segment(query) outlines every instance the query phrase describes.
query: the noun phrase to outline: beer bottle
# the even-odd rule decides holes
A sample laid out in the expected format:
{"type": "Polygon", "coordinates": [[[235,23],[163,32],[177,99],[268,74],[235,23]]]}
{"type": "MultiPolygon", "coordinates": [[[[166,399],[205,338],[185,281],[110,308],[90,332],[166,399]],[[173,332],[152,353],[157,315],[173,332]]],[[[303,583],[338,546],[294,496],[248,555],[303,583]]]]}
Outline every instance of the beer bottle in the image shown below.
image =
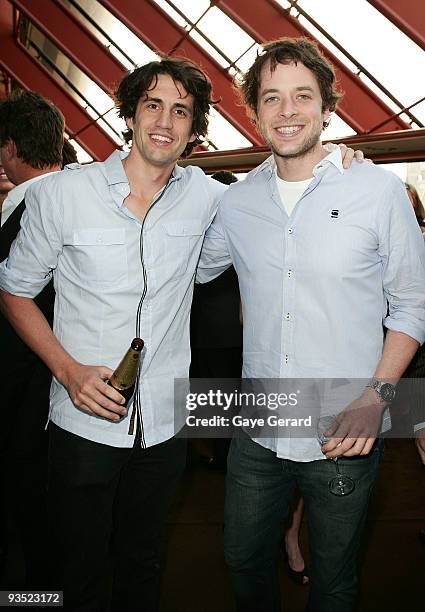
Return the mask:
{"type": "Polygon", "coordinates": [[[113,373],[107,383],[120,393],[126,399],[125,404],[126,407],[133,395],[141,358],[141,352],[144,346],[144,341],[139,338],[134,338],[131,343],[130,347],[113,373]]]}

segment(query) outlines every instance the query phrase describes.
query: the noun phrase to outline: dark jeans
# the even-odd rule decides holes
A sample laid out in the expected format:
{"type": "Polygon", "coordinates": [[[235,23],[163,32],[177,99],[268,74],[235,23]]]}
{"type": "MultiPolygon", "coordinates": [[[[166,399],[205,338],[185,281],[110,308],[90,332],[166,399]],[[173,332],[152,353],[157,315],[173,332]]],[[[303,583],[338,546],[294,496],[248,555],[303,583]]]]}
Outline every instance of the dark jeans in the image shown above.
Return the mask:
{"type": "Polygon", "coordinates": [[[144,450],[137,444],[129,449],[113,447],[89,441],[50,424],[49,506],[61,575],[59,584],[63,586],[65,608],[77,612],[97,612],[101,610],[100,595],[105,572],[105,561],[110,549],[113,557],[114,574],[111,610],[122,612],[153,612],[158,609],[160,574],[161,543],[171,499],[185,465],[186,455],[186,440],[172,439],[144,450]]]}
{"type": "Polygon", "coordinates": [[[299,488],[304,499],[308,515],[310,547],[310,596],[307,608],[309,612],[350,612],[356,609],[357,591],[357,559],[361,534],[365,521],[369,500],[376,477],[381,451],[380,442],[367,457],[339,458],[340,471],[355,480],[356,488],[348,497],[337,497],[329,492],[328,481],[337,473],[333,461],[322,460],[303,463],[276,458],[276,454],[245,437],[233,438],[229,454],[225,511],[225,553],[239,612],[281,612],[280,597],[276,562],[281,520],[286,517],[295,487],[299,488]]]}

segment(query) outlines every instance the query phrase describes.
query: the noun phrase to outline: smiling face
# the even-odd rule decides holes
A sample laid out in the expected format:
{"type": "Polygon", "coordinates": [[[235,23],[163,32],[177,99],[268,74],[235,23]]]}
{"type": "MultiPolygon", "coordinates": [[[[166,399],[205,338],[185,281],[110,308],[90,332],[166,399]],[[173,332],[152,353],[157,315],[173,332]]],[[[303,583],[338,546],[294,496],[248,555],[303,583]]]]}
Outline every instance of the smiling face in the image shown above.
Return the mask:
{"type": "Polygon", "coordinates": [[[180,83],[175,83],[169,75],[160,74],[154,87],[148,90],[138,103],[134,119],[127,119],[127,126],[133,130],[133,151],[150,165],[163,168],[174,165],[184,151],[188,142],[193,142],[196,137],[192,132],[193,105],[194,101],[193,96],[187,93],[180,83]]]}
{"type": "Polygon", "coordinates": [[[296,64],[292,62],[285,64],[278,63],[274,71],[270,72],[270,65],[268,61],[262,68],[258,97],[257,118],[258,128],[265,142],[271,149],[275,156],[287,159],[301,157],[320,148],[320,135],[323,128],[323,124],[329,117],[329,110],[322,110],[322,100],[318,83],[313,73],[300,62],[296,64]]]}

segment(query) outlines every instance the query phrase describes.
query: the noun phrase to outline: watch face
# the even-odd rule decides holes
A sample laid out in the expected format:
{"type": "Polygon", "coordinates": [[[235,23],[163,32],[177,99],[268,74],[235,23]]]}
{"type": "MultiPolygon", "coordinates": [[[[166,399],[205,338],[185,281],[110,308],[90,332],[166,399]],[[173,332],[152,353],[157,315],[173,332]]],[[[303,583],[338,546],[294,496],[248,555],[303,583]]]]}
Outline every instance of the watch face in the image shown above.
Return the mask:
{"type": "Polygon", "coordinates": [[[392,384],[386,383],[381,386],[380,392],[379,392],[381,397],[384,401],[389,403],[390,402],[394,399],[395,395],[395,389],[392,384]]]}

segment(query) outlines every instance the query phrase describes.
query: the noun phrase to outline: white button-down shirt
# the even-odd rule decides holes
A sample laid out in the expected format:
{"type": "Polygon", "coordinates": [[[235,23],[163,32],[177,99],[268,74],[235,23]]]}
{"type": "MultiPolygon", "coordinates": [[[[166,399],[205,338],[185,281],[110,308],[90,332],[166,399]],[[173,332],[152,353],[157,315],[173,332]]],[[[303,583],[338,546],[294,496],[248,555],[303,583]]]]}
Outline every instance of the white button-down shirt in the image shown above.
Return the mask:
{"type": "MultiPolygon", "coordinates": [[[[174,435],[174,377],[187,378],[190,359],[189,318],[195,271],[205,232],[215,213],[218,200],[225,189],[223,185],[206,177],[198,167],[176,168],[166,187],[154,198],[155,202],[142,222],[123,205],[130,189],[121,161],[125,154],[114,152],[104,163],[95,163],[82,167],[75,164],[31,187],[26,193],[26,212],[23,217],[21,231],[13,245],[8,259],[0,265],[0,288],[13,294],[28,297],[36,296],[48,281],[52,271],[56,293],[54,333],[65,349],[81,363],[115,368],[136,335],[145,340],[141,366],[140,395],[143,440],[147,447],[161,442],[174,435]]],[[[90,440],[120,447],[132,447],[135,438],[129,434],[129,417],[117,423],[86,414],[73,405],[65,388],[54,379],[51,391],[51,420],[60,427],[90,440]]]]}
{"type": "MultiPolygon", "coordinates": [[[[383,323],[388,329],[403,332],[422,343],[425,339],[425,256],[422,237],[403,184],[393,173],[369,163],[354,164],[347,170],[343,170],[339,150],[335,150],[317,165],[313,172],[314,178],[301,197],[289,217],[279,196],[274,170],[274,161],[272,157],[250,173],[244,181],[232,185],[224,196],[215,219],[206,236],[198,271],[198,280],[205,283],[232,262],[238,275],[244,317],[243,376],[247,378],[296,379],[370,379],[381,357],[383,345],[383,323]]],[[[323,459],[318,442],[313,436],[309,440],[287,436],[279,439],[260,439],[259,443],[275,451],[279,457],[300,461],[323,459]]]]}

